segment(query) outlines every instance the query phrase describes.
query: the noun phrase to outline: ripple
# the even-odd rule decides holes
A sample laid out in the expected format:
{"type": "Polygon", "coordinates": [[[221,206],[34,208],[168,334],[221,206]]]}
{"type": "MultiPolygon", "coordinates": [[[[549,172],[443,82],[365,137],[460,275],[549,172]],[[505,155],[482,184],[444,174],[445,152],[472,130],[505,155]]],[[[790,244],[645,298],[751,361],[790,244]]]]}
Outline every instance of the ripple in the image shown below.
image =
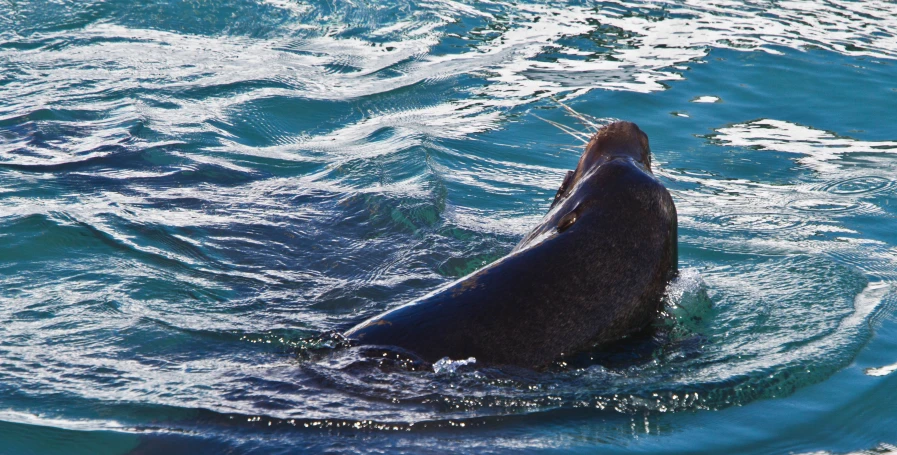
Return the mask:
{"type": "Polygon", "coordinates": [[[826,212],[839,213],[857,211],[862,205],[857,202],[847,202],[819,199],[800,199],[789,203],[788,207],[801,211],[816,212],[826,212]]]}
{"type": "Polygon", "coordinates": [[[764,232],[783,231],[797,229],[807,224],[807,220],[797,216],[781,213],[769,212],[767,213],[745,213],[721,215],[713,218],[712,222],[724,231],[750,232],[764,232]]]}
{"type": "Polygon", "coordinates": [[[888,191],[894,187],[897,182],[883,177],[871,176],[865,176],[863,177],[856,177],[829,183],[821,187],[822,190],[835,194],[846,195],[873,194],[888,191]]]}

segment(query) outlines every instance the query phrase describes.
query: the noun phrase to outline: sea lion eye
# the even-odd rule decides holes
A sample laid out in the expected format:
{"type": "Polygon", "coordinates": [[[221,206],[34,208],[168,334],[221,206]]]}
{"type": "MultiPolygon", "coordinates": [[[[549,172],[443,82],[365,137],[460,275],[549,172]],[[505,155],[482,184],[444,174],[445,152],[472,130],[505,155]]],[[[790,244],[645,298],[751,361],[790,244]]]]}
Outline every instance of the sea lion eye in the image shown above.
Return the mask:
{"type": "Polygon", "coordinates": [[[574,171],[567,171],[567,172],[563,181],[557,192],[551,205],[551,209],[559,202],[566,193],[569,188],[574,176],[574,171]]]}
{"type": "Polygon", "coordinates": [[[558,233],[563,232],[575,223],[577,219],[577,214],[575,211],[571,211],[562,217],[558,223],[557,227],[558,233]]]}

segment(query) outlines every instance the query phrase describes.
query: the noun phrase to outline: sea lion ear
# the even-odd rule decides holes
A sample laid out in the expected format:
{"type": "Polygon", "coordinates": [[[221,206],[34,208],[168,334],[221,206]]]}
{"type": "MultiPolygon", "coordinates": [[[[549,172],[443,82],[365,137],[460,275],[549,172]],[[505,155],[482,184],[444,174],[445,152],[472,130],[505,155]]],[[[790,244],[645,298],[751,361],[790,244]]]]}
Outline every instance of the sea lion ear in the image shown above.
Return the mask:
{"type": "Polygon", "coordinates": [[[651,152],[649,142],[647,135],[643,132],[641,132],[640,136],[640,141],[643,148],[643,152],[644,154],[643,158],[645,162],[649,169],[651,164],[651,152]]]}
{"type": "Polygon", "coordinates": [[[575,223],[577,219],[577,214],[575,210],[568,213],[561,218],[558,223],[557,227],[558,233],[562,233],[575,223]]]}
{"type": "Polygon", "coordinates": [[[564,179],[555,196],[550,208],[553,208],[562,198],[567,191],[572,180],[573,179],[574,171],[567,171],[564,179]]]}

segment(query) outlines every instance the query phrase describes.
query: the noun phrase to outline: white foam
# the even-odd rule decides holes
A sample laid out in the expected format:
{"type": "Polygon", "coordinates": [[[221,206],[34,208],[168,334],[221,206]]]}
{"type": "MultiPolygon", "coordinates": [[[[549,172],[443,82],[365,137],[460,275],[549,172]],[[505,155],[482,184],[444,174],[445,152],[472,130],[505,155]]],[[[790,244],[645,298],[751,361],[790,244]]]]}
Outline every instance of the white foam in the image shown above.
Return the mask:
{"type": "MultiPolygon", "coordinates": [[[[812,169],[822,172],[835,172],[843,170],[846,165],[840,161],[846,154],[882,154],[897,155],[897,141],[866,141],[838,136],[833,133],[781,120],[771,119],[762,119],[717,129],[715,139],[725,146],[742,147],[803,155],[798,162],[812,169]]],[[[897,160],[893,160],[892,167],[897,165],[897,160]]]]}
{"type": "MultiPolygon", "coordinates": [[[[847,455],[897,455],[897,446],[886,443],[882,443],[872,449],[854,451],[844,454],[847,455]]],[[[825,451],[808,452],[800,455],[835,455],[831,452],[825,451]]]]}
{"type": "Polygon", "coordinates": [[[719,97],[713,96],[701,96],[692,100],[691,102],[698,103],[717,103],[721,101],[719,97]]]}
{"type": "Polygon", "coordinates": [[[476,364],[476,360],[473,356],[466,359],[458,360],[452,360],[448,357],[444,357],[433,364],[433,371],[437,374],[441,374],[446,373],[451,374],[456,372],[458,368],[468,365],[476,364]]]}
{"type": "Polygon", "coordinates": [[[841,322],[841,326],[851,328],[857,326],[868,318],[871,314],[882,302],[891,289],[891,285],[886,282],[871,282],[855,297],[854,304],[854,312],[848,317],[841,322]]]}
{"type": "Polygon", "coordinates": [[[890,374],[897,370],[897,364],[894,364],[876,368],[867,368],[864,373],[871,376],[885,376],[890,374]]]}

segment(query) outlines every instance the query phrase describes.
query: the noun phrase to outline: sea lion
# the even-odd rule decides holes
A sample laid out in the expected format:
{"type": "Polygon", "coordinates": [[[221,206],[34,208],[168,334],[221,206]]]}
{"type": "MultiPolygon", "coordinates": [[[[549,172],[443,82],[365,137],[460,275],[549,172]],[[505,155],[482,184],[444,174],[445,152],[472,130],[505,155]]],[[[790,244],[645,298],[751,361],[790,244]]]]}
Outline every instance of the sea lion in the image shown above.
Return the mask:
{"type": "Polygon", "coordinates": [[[616,122],[600,128],[587,144],[575,170],[568,172],[546,216],[508,255],[467,276],[410,303],[374,317],[344,332],[347,338],[363,345],[395,346],[411,351],[430,363],[445,357],[460,359],[475,357],[478,364],[542,367],[561,356],[626,337],[649,326],[659,312],[665,287],[677,270],[677,211],[668,190],[652,174],[648,137],[632,122],[616,122]]]}

